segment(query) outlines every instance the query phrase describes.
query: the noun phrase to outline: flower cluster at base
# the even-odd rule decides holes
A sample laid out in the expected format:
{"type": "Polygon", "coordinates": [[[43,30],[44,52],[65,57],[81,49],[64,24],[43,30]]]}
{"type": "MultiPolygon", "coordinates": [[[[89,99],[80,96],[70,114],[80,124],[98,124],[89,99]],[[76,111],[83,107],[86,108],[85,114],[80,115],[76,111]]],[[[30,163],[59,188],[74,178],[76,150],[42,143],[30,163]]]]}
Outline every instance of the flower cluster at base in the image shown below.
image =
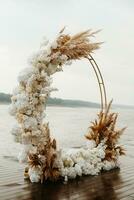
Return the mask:
{"type": "MultiPolygon", "coordinates": [[[[59,177],[57,177],[63,179],[64,181],[68,181],[68,179],[73,179],[77,177],[77,176],[88,175],[97,175],[103,170],[110,170],[114,168],[119,167],[119,162],[118,160],[114,161],[110,161],[104,160],[105,158],[105,150],[106,148],[105,141],[102,141],[97,147],[89,148],[88,147],[84,148],[73,149],[73,148],[66,150],[62,150],[56,153],[61,155],[57,157],[59,158],[55,160],[55,166],[58,168],[59,172],[59,177]]],[[[31,182],[42,182],[43,171],[40,164],[40,156],[36,159],[38,160],[37,165],[30,167],[28,173],[28,177],[30,178],[31,182]]],[[[90,142],[94,144],[93,140],[90,142]]]]}
{"type": "Polygon", "coordinates": [[[56,180],[63,176],[66,180],[69,178],[74,178],[83,174],[97,175],[102,169],[108,170],[117,166],[118,155],[123,154],[123,149],[117,145],[118,137],[123,131],[115,131],[114,128],[117,117],[112,114],[107,116],[108,112],[101,114],[99,124],[95,124],[91,129],[91,132],[87,134],[86,138],[94,142],[94,148],[92,148],[64,151],[58,152],[55,139],[51,139],[50,135],[49,124],[44,122],[45,117],[44,113],[46,106],[47,100],[51,92],[56,89],[51,87],[52,80],[51,76],[55,73],[61,71],[63,65],[70,65],[72,60],[87,58],[95,50],[99,48],[99,43],[92,43],[89,38],[96,33],[91,31],[87,31],[71,36],[67,34],[63,34],[63,29],[59,34],[54,42],[50,44],[45,40],[41,46],[39,53],[34,56],[31,62],[32,66],[23,70],[19,75],[18,80],[19,84],[17,88],[14,89],[12,99],[11,97],[12,103],[10,110],[11,115],[15,117],[18,123],[12,130],[15,141],[22,144],[22,150],[19,154],[19,160],[22,162],[27,162],[29,166],[27,174],[32,182],[43,182],[47,180],[56,180]]]}

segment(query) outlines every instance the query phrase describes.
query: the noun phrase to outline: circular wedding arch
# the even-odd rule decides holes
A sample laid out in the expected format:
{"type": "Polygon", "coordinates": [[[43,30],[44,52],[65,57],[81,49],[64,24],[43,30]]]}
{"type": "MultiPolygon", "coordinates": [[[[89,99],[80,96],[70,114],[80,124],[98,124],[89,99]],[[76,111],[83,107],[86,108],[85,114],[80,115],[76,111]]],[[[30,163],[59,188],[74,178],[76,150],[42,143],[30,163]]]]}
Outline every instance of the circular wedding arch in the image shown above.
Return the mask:
{"type": "Polygon", "coordinates": [[[47,180],[56,180],[63,177],[66,182],[70,178],[75,178],[76,176],[89,175],[97,175],[102,170],[109,170],[119,166],[118,160],[119,156],[124,154],[124,149],[118,145],[118,140],[124,129],[116,130],[117,113],[110,113],[111,102],[107,106],[107,98],[104,80],[99,67],[92,55],[93,52],[100,47],[100,43],[93,43],[89,39],[97,33],[90,30],[71,36],[68,34],[64,34],[64,28],[59,33],[54,42],[48,44],[47,40],[44,40],[38,53],[32,58],[31,63],[32,66],[23,70],[19,75],[18,79],[19,83],[18,87],[14,91],[11,99],[12,101],[10,112],[16,119],[18,123],[12,130],[15,140],[23,145],[22,151],[20,152],[18,157],[21,162],[25,161],[28,165],[25,171],[25,177],[28,178],[33,182],[43,182],[47,180]],[[93,68],[99,85],[101,105],[101,110],[98,115],[98,119],[93,122],[86,136],[86,138],[90,144],[86,147],[77,149],[71,149],[67,151],[63,150],[58,150],[56,144],[56,140],[51,138],[50,133],[49,124],[44,122],[44,111],[46,107],[46,103],[50,93],[55,89],[51,87],[52,80],[51,75],[59,71],[62,71],[62,67],[73,60],[77,60],[87,58],[93,68]]]}

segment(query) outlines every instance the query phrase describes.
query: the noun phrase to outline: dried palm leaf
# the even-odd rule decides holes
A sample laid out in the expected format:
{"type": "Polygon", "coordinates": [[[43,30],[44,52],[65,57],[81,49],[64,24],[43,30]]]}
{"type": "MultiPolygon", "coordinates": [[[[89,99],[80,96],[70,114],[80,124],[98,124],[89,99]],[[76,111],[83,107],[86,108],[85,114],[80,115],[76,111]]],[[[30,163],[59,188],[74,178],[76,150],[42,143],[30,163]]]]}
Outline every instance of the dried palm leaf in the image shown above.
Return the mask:
{"type": "Polygon", "coordinates": [[[40,159],[39,158],[37,154],[29,154],[28,158],[28,162],[30,167],[35,167],[41,165],[40,159]]]}
{"type": "Polygon", "coordinates": [[[116,113],[110,113],[110,109],[112,102],[111,100],[105,112],[100,112],[98,116],[98,119],[94,121],[90,127],[89,131],[85,136],[86,138],[90,140],[94,140],[96,142],[96,146],[103,140],[105,139],[106,148],[105,153],[106,153],[105,158],[107,160],[116,160],[118,154],[123,155],[124,155],[124,150],[123,148],[119,146],[117,148],[117,144],[120,137],[126,128],[118,129],[117,131],[116,126],[118,114],[116,113]]]}

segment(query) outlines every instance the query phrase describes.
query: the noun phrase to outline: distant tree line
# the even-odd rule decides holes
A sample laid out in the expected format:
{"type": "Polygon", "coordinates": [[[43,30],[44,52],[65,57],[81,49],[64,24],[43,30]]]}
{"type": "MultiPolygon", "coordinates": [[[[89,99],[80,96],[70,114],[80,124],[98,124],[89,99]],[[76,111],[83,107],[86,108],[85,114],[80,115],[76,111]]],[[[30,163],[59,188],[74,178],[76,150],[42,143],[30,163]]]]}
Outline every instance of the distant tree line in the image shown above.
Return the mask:
{"type": "Polygon", "coordinates": [[[70,100],[66,99],[54,98],[49,98],[47,102],[47,104],[51,106],[51,105],[55,105],[67,107],[90,107],[99,108],[100,106],[99,104],[91,102],[84,101],[78,100],[70,100]]]}
{"type": "MultiPolygon", "coordinates": [[[[100,108],[100,105],[97,103],[90,102],[86,101],[76,100],[72,100],[57,98],[48,98],[47,103],[48,106],[57,106],[72,107],[85,107],[100,108]]],[[[12,95],[10,94],[0,93],[0,104],[7,104],[11,103],[11,97],[12,95]]],[[[112,107],[115,108],[117,107],[118,108],[134,109],[134,106],[120,105],[117,104],[112,107]]]]}
{"type": "Polygon", "coordinates": [[[0,93],[0,102],[3,103],[10,103],[11,101],[11,94],[0,93]]]}
{"type": "MultiPolygon", "coordinates": [[[[99,104],[90,102],[83,101],[77,100],[72,100],[56,98],[48,98],[47,103],[47,105],[51,106],[58,105],[56,106],[72,107],[91,107],[98,108],[99,106],[99,104]]],[[[0,93],[0,103],[11,103],[11,94],[0,93]]]]}

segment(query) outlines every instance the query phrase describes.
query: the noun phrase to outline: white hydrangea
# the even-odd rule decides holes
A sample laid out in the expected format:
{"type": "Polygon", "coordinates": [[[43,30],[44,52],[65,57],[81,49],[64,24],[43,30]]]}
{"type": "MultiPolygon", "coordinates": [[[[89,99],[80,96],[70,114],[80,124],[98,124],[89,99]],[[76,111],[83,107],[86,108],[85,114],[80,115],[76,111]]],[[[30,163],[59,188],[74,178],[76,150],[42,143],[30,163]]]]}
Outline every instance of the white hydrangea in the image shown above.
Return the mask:
{"type": "Polygon", "coordinates": [[[77,177],[76,171],[74,167],[69,167],[68,170],[68,175],[67,173],[68,178],[72,179],[76,178],[76,175],[77,177]]]}
{"type": "Polygon", "coordinates": [[[74,162],[74,163],[78,163],[82,161],[83,160],[83,156],[82,155],[81,149],[79,150],[74,150],[74,152],[72,148],[71,151],[68,152],[68,153],[74,162]]]}
{"type": "Polygon", "coordinates": [[[32,132],[32,136],[37,136],[37,137],[41,135],[41,130],[33,130],[32,132]]]}
{"type": "Polygon", "coordinates": [[[75,164],[75,169],[76,173],[78,176],[82,176],[82,170],[80,165],[79,164],[75,164]]]}
{"type": "Polygon", "coordinates": [[[57,70],[57,65],[56,65],[49,63],[48,67],[47,68],[47,73],[50,75],[54,74],[57,70]]]}
{"type": "Polygon", "coordinates": [[[16,100],[15,105],[17,109],[21,109],[25,108],[29,106],[29,98],[26,93],[20,93],[22,94],[17,94],[16,96],[16,100]]]}
{"type": "Polygon", "coordinates": [[[69,149],[65,151],[65,149],[62,153],[61,156],[63,164],[61,171],[61,175],[65,178],[66,177],[71,178],[75,178],[77,175],[80,176],[83,174],[86,175],[96,175],[102,170],[103,166],[104,165],[102,160],[104,159],[105,155],[104,147],[101,145],[98,147],[96,147],[92,149],[87,148],[87,149],[82,148],[78,149],[69,149]]]}
{"type": "Polygon", "coordinates": [[[56,40],[51,43],[51,47],[52,49],[56,49],[58,46],[58,44],[56,40]]]}
{"type": "Polygon", "coordinates": [[[89,163],[85,161],[81,167],[82,167],[82,171],[84,175],[91,175],[89,174],[95,175],[96,173],[94,169],[94,165],[92,165],[89,163]]]}
{"type": "Polygon", "coordinates": [[[47,73],[43,70],[41,70],[41,75],[40,73],[41,78],[43,78],[48,77],[47,73]]]}
{"type": "Polygon", "coordinates": [[[92,148],[96,147],[96,142],[93,140],[87,140],[86,143],[88,149],[92,149],[92,148]]]}
{"type": "Polygon", "coordinates": [[[74,163],[70,156],[66,154],[65,153],[62,157],[63,165],[66,167],[71,167],[75,164],[74,163]]]}
{"type": "MultiPolygon", "coordinates": [[[[63,168],[61,172],[61,176],[66,177],[70,178],[68,179],[73,179],[77,176],[76,171],[74,167],[66,167],[64,168],[63,168]]],[[[66,179],[67,181],[67,178],[66,179]]]]}
{"type": "Polygon", "coordinates": [[[64,63],[68,60],[68,57],[65,55],[61,55],[59,59],[64,63]]]}
{"type": "Polygon", "coordinates": [[[29,67],[27,68],[26,68],[19,73],[18,80],[19,82],[23,82],[26,83],[29,78],[35,73],[35,74],[39,71],[35,68],[33,67],[29,67]]]}
{"type": "Polygon", "coordinates": [[[102,159],[106,158],[105,157],[105,151],[103,149],[99,149],[98,152],[98,157],[100,157],[102,159]]]}
{"type": "Polygon", "coordinates": [[[36,118],[32,117],[25,116],[23,124],[25,128],[26,129],[30,129],[34,130],[35,128],[35,131],[37,127],[37,123],[38,123],[36,118]]]}
{"type": "Polygon", "coordinates": [[[103,162],[103,169],[107,171],[117,167],[119,167],[119,163],[115,161],[116,162],[112,161],[108,161],[106,160],[104,161],[103,162]]]}
{"type": "Polygon", "coordinates": [[[29,109],[28,109],[25,111],[26,115],[31,115],[32,113],[32,108],[31,110],[29,109]]]}
{"type": "Polygon", "coordinates": [[[90,159],[90,153],[88,149],[85,149],[81,148],[80,151],[82,158],[86,160],[90,159]]]}
{"type": "Polygon", "coordinates": [[[35,183],[40,182],[41,179],[42,171],[40,166],[38,166],[30,168],[28,172],[31,182],[37,182],[35,183]]]}
{"type": "Polygon", "coordinates": [[[34,83],[37,77],[37,74],[32,74],[27,81],[26,87],[27,86],[28,87],[32,87],[33,83],[34,83]]]}
{"type": "Polygon", "coordinates": [[[53,59],[59,59],[60,55],[60,52],[58,52],[54,53],[51,57],[53,59]]]}

